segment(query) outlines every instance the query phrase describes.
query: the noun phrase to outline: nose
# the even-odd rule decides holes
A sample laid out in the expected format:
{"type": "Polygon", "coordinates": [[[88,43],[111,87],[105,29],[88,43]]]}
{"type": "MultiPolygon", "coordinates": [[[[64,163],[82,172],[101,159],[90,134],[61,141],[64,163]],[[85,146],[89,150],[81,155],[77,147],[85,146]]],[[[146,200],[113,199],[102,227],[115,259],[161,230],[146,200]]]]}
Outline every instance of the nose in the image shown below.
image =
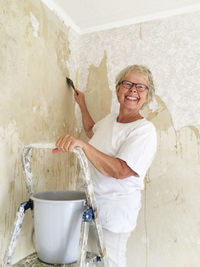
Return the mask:
{"type": "Polygon", "coordinates": [[[130,92],[137,92],[136,85],[134,83],[133,85],[130,89],[130,92]]]}

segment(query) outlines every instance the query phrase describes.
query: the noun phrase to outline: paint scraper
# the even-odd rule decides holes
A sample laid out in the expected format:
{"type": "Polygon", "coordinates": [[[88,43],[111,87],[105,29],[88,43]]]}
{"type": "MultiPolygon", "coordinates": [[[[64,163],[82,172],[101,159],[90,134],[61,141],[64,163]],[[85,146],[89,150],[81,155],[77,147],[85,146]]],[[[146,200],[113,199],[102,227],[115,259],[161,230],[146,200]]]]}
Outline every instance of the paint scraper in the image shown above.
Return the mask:
{"type": "Polygon", "coordinates": [[[76,90],[73,82],[70,78],[66,77],[66,82],[69,87],[72,87],[76,94],[78,95],[78,92],[76,90]]]}

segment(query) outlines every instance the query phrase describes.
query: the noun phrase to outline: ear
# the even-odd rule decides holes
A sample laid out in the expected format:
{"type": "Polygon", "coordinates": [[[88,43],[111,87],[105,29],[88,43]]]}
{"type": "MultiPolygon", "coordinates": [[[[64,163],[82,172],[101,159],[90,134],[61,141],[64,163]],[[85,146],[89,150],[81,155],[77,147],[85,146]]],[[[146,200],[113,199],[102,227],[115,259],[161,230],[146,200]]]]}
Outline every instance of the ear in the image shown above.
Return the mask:
{"type": "Polygon", "coordinates": [[[116,92],[118,92],[120,88],[120,85],[116,85],[116,92]]]}

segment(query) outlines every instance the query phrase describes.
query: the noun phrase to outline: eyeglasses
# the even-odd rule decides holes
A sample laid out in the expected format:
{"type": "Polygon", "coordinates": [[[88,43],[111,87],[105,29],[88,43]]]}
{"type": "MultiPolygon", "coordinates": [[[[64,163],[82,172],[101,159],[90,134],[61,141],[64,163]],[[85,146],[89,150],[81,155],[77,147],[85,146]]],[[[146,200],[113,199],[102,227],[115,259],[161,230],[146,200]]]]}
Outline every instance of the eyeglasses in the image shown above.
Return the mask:
{"type": "Polygon", "coordinates": [[[123,80],[125,81],[121,81],[119,84],[119,85],[122,84],[124,88],[129,89],[130,89],[135,86],[136,89],[141,92],[145,91],[147,89],[148,91],[148,87],[146,85],[139,83],[133,83],[129,81],[123,80]]]}

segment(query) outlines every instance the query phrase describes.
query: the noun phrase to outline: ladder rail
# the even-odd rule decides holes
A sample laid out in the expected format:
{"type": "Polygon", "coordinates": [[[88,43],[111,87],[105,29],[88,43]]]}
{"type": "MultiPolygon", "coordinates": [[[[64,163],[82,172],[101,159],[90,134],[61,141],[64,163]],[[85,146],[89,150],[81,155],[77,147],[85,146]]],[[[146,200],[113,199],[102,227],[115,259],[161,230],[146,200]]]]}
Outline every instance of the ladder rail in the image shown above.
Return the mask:
{"type": "Polygon", "coordinates": [[[84,188],[85,186],[85,191],[88,204],[92,209],[94,214],[95,230],[97,234],[97,245],[99,249],[100,256],[102,260],[102,262],[105,266],[104,260],[105,254],[106,249],[105,248],[103,237],[103,232],[102,227],[99,220],[97,208],[96,200],[95,198],[93,186],[90,174],[89,166],[88,165],[88,161],[84,153],[80,147],[76,147],[73,151],[77,156],[79,160],[79,162],[81,166],[81,170],[83,171],[82,178],[83,179],[85,183],[84,188]]]}
{"type": "MultiPolygon", "coordinates": [[[[97,244],[100,254],[98,258],[102,261],[102,266],[107,267],[106,263],[105,251],[106,251],[103,239],[103,231],[98,217],[96,201],[95,197],[88,164],[88,161],[84,153],[80,147],[76,147],[72,150],[78,158],[81,169],[81,175],[84,182],[84,188],[86,196],[87,202],[88,207],[92,209],[93,214],[94,218],[92,219],[94,222],[97,240],[97,244]]],[[[30,198],[34,194],[35,190],[33,181],[33,177],[31,165],[30,153],[33,148],[42,149],[52,149],[56,148],[54,143],[34,143],[24,147],[22,155],[22,163],[24,171],[25,177],[26,187],[30,198]]],[[[4,258],[4,266],[10,264],[16,247],[17,242],[22,226],[26,210],[23,204],[27,204],[29,202],[25,202],[20,204],[20,206],[16,216],[14,227],[9,245],[4,258]],[[21,212],[21,216],[19,216],[19,212],[21,212]]],[[[90,222],[83,221],[82,223],[80,240],[79,243],[79,252],[78,263],[80,267],[86,267],[87,245],[90,222]]]]}

